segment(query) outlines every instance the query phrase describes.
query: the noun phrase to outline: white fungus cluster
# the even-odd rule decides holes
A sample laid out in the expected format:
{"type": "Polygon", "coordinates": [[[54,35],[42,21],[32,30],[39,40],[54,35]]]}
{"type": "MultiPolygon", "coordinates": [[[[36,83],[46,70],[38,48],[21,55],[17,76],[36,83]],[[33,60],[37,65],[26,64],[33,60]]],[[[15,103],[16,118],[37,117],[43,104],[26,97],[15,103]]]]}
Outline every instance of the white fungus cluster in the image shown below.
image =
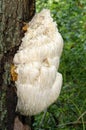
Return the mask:
{"type": "Polygon", "coordinates": [[[63,45],[63,41],[61,36],[57,28],[56,22],[53,22],[53,20],[51,16],[50,15],[50,11],[46,9],[43,9],[41,12],[36,14],[33,18],[29,24],[27,31],[25,34],[25,35],[22,40],[21,46],[19,48],[18,52],[15,54],[13,62],[16,67],[16,70],[15,70],[18,75],[18,79],[15,82],[17,90],[18,101],[17,106],[17,111],[24,115],[33,115],[37,114],[41,112],[53,103],[54,103],[59,95],[61,89],[62,83],[62,76],[58,71],[57,73],[58,70],[60,58],[62,51],[63,45]]]}

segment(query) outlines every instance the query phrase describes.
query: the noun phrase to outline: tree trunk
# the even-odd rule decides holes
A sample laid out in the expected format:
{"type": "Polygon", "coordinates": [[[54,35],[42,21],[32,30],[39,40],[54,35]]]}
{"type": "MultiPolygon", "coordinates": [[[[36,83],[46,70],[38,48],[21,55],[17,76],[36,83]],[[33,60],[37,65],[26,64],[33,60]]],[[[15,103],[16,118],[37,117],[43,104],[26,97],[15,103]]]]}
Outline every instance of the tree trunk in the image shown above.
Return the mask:
{"type": "Polygon", "coordinates": [[[22,116],[18,114],[17,117],[15,111],[16,108],[17,98],[15,90],[15,85],[11,80],[10,70],[14,55],[18,49],[19,46],[21,42],[21,38],[22,38],[24,33],[22,30],[23,22],[25,22],[30,21],[33,16],[35,12],[35,0],[0,0],[0,130],[29,130],[29,126],[25,125],[27,121],[28,123],[30,119],[24,119],[24,122],[25,124],[21,123],[23,122],[23,119],[20,120],[19,117],[23,117],[22,116]]]}

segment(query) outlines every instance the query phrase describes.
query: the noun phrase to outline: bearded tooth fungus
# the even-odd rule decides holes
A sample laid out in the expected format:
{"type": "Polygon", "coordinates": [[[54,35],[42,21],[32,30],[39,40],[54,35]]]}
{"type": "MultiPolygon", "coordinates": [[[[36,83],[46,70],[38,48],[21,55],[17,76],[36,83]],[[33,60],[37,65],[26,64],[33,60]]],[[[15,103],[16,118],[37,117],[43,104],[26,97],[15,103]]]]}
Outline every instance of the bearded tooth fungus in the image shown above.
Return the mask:
{"type": "Polygon", "coordinates": [[[28,27],[24,37],[22,38],[22,42],[19,48],[19,49],[15,55],[13,60],[15,68],[15,72],[17,75],[17,79],[15,82],[17,90],[18,101],[17,106],[17,111],[18,111],[23,115],[33,115],[37,114],[41,112],[57,100],[58,96],[59,96],[62,84],[62,76],[58,71],[57,73],[58,70],[60,58],[62,52],[63,46],[63,40],[57,28],[56,22],[53,22],[53,20],[51,16],[50,17],[50,12],[48,9],[44,9],[39,13],[37,13],[29,23],[29,27],[28,27]]]}

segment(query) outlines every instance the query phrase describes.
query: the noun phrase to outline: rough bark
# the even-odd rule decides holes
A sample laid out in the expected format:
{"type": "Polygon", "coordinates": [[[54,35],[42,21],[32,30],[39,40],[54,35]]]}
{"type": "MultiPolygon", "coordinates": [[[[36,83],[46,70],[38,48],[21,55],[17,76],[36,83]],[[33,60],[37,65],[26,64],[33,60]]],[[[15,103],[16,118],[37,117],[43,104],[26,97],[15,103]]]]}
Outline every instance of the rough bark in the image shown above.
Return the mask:
{"type": "Polygon", "coordinates": [[[10,70],[14,55],[18,49],[18,48],[21,43],[21,38],[23,37],[23,33],[22,29],[23,23],[24,22],[30,21],[33,16],[35,12],[35,0],[0,0],[0,130],[14,130],[12,129],[19,130],[29,130],[28,126],[24,125],[22,123],[19,119],[19,115],[18,114],[16,118],[15,108],[16,109],[17,98],[15,90],[15,85],[11,80],[10,70]],[[19,128],[17,128],[19,124],[23,125],[19,128]],[[15,123],[14,122],[15,119],[15,123]],[[15,124],[15,126],[13,125],[15,124]]]}

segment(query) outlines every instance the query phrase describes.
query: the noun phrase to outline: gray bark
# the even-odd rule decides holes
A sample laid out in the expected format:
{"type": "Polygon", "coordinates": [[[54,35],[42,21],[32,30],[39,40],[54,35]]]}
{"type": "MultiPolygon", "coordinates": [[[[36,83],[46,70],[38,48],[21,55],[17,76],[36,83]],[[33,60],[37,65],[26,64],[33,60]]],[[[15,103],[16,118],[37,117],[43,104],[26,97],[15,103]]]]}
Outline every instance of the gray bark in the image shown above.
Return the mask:
{"type": "Polygon", "coordinates": [[[16,109],[17,98],[15,90],[15,85],[11,80],[10,70],[14,55],[18,49],[18,48],[21,43],[21,38],[23,37],[24,33],[22,30],[23,22],[25,22],[30,21],[33,16],[35,12],[35,0],[0,0],[0,130],[14,130],[12,129],[18,130],[23,130],[27,129],[28,130],[30,128],[24,128],[26,127],[22,124],[22,128],[17,129],[19,128],[16,127],[22,122],[19,120],[19,114],[16,118],[15,107],[16,109]],[[15,120],[15,124],[14,122],[15,120]]]}

